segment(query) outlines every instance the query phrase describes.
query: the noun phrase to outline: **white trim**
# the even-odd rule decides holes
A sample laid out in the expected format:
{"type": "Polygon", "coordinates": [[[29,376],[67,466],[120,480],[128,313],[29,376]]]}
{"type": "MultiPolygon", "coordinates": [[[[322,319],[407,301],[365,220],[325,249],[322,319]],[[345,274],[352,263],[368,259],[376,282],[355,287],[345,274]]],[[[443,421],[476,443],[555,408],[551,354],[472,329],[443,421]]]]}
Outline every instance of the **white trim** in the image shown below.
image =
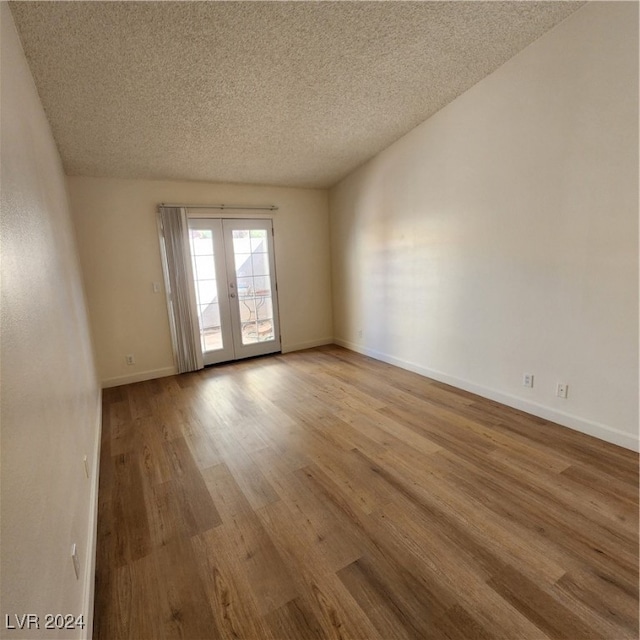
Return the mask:
{"type": "Polygon", "coordinates": [[[132,383],[140,382],[152,379],[175,375],[177,374],[177,370],[175,366],[158,369],[144,371],[142,372],[109,378],[101,381],[101,385],[103,389],[132,383]]]}
{"type": "Polygon", "coordinates": [[[283,342],[281,350],[283,354],[285,353],[307,349],[332,344],[334,344],[334,340],[331,336],[331,338],[326,338],[309,341],[301,343],[297,343],[292,345],[284,344],[283,342]]]}
{"type": "Polygon", "coordinates": [[[349,341],[335,338],[335,344],[382,361],[402,368],[498,402],[508,406],[611,443],[635,451],[640,451],[640,441],[638,437],[599,423],[566,413],[496,390],[435,370],[358,345],[349,341]]]}
{"type": "Polygon", "coordinates": [[[97,548],[97,530],[98,508],[99,501],[98,497],[100,469],[100,455],[102,424],[102,392],[100,388],[98,396],[94,451],[90,462],[92,476],[91,480],[89,512],[89,524],[87,538],[87,549],[85,559],[85,568],[83,598],[83,607],[85,627],[81,635],[88,640],[92,639],[94,608],[95,575],[97,548]]]}

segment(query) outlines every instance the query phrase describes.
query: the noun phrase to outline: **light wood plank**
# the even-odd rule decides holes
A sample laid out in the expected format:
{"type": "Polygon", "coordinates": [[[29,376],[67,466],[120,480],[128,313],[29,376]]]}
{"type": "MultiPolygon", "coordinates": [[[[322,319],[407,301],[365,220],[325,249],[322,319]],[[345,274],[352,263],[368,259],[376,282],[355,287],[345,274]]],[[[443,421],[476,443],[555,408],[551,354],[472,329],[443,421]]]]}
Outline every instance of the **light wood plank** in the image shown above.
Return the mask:
{"type": "Polygon", "coordinates": [[[95,640],[201,638],[288,640],[425,638],[453,640],[591,638],[625,640],[638,638],[638,455],[460,390],[334,346],[222,365],[197,372],[104,390],[94,628],[95,640]]]}

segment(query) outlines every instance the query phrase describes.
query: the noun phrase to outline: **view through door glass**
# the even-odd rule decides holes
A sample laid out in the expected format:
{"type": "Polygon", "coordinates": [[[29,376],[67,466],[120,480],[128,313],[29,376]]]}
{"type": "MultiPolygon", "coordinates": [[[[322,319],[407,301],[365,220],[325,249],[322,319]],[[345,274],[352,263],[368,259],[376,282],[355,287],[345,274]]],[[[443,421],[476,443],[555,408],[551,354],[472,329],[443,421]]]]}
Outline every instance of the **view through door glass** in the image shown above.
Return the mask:
{"type": "Polygon", "coordinates": [[[241,339],[243,345],[274,340],[274,328],[272,294],[270,283],[269,255],[267,241],[267,230],[261,229],[239,230],[232,230],[234,261],[241,326],[241,339]]]}
{"type": "Polygon", "coordinates": [[[192,257],[192,265],[195,283],[196,302],[201,336],[201,344],[203,352],[217,350],[223,348],[223,341],[221,331],[220,311],[218,297],[218,287],[214,260],[213,231],[209,229],[190,229],[190,238],[192,257]]]}

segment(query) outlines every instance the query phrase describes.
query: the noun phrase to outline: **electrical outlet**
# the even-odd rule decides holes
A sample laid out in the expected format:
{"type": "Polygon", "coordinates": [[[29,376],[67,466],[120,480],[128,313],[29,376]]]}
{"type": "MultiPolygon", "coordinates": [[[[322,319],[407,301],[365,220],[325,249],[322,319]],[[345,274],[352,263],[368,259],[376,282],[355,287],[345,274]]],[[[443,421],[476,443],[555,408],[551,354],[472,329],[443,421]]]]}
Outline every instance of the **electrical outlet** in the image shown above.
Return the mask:
{"type": "Polygon", "coordinates": [[[134,354],[127,354],[125,357],[127,366],[128,365],[132,365],[135,364],[135,359],[134,354]]]}
{"type": "Polygon", "coordinates": [[[80,576],[80,563],[77,551],[77,546],[74,542],[71,549],[71,556],[75,573],[77,580],[80,576]]]}
{"type": "Polygon", "coordinates": [[[361,339],[362,339],[363,335],[363,331],[364,330],[360,329],[358,331],[358,338],[361,339]]]}
{"type": "Polygon", "coordinates": [[[159,282],[153,282],[152,284],[153,292],[155,293],[159,293],[161,289],[160,284],[159,282]]]}
{"type": "Polygon", "coordinates": [[[564,383],[558,383],[556,393],[557,397],[565,399],[568,397],[568,384],[564,383]]]}
{"type": "Polygon", "coordinates": [[[83,464],[86,477],[88,478],[90,477],[88,461],[87,455],[84,455],[83,460],[83,464]]]}
{"type": "Polygon", "coordinates": [[[530,388],[533,388],[534,384],[534,375],[530,373],[527,373],[523,374],[523,386],[530,388]]]}

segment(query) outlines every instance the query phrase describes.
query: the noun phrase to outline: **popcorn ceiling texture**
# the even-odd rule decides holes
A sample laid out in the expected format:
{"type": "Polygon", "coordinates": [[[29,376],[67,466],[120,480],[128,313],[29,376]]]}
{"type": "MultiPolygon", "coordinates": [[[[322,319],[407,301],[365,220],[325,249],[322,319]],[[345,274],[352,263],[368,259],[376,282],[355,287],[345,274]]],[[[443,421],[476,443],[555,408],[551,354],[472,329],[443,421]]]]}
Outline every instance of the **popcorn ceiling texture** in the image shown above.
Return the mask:
{"type": "Polygon", "coordinates": [[[10,6],[68,175],[178,179],[327,188],[444,106],[581,6],[574,2],[11,2],[10,6]]]}

